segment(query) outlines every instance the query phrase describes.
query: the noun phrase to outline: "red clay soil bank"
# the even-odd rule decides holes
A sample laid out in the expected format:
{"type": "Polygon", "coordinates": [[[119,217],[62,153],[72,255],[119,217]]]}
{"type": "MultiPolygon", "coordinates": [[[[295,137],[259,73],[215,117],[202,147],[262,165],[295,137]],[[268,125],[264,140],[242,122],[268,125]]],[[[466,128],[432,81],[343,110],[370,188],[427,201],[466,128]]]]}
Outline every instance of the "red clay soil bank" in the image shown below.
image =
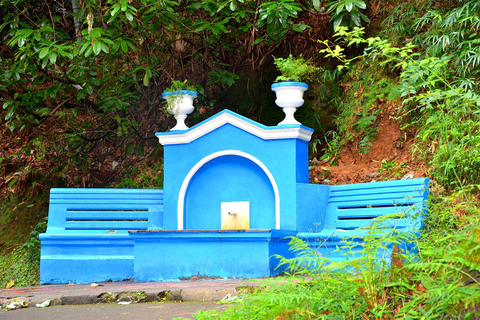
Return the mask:
{"type": "Polygon", "coordinates": [[[360,154],[357,142],[349,142],[343,149],[338,161],[338,166],[332,166],[328,164],[320,164],[310,171],[310,179],[312,183],[333,184],[346,184],[377,181],[390,179],[390,180],[402,178],[406,174],[411,174],[415,178],[427,176],[423,165],[418,161],[413,160],[411,154],[411,147],[413,140],[413,135],[401,130],[399,123],[391,119],[393,111],[387,109],[380,114],[377,120],[377,133],[370,149],[367,153],[360,154]],[[400,164],[405,163],[402,171],[395,176],[389,176],[387,172],[380,174],[380,169],[382,165],[382,160],[389,161],[395,161],[400,164]]]}

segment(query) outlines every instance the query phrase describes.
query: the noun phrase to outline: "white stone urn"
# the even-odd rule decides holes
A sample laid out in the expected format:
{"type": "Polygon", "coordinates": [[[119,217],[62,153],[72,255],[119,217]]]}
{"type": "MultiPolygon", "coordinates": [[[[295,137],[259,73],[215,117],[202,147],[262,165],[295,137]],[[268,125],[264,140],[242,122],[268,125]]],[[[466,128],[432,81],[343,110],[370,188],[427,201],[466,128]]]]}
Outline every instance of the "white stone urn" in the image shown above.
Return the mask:
{"type": "Polygon", "coordinates": [[[185,118],[186,120],[188,114],[190,114],[194,111],[193,100],[198,96],[196,91],[186,90],[181,90],[177,91],[169,91],[163,92],[162,97],[166,100],[167,104],[167,108],[168,112],[174,116],[178,123],[169,131],[176,130],[187,130],[188,128],[185,123],[185,118]]]}
{"type": "Polygon", "coordinates": [[[276,98],[275,102],[278,106],[282,108],[286,116],[284,120],[279,123],[279,125],[290,124],[301,124],[295,119],[294,114],[296,109],[304,104],[303,96],[304,92],[308,90],[308,84],[301,82],[280,82],[272,84],[271,89],[273,91],[276,93],[276,98]]]}

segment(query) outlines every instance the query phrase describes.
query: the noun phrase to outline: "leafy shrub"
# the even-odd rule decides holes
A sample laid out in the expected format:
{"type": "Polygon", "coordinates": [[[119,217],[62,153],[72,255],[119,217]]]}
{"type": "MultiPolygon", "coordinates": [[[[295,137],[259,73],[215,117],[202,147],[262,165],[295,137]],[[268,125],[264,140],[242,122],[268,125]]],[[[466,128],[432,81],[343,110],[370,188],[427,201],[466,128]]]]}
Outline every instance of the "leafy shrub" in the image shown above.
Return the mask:
{"type": "MultiPolygon", "coordinates": [[[[358,28],[350,32],[345,28],[340,27],[336,30],[337,36],[344,39],[346,46],[367,45],[361,66],[366,65],[370,68],[374,68],[374,64],[382,66],[387,69],[399,71],[399,82],[394,86],[386,84],[385,87],[399,95],[402,100],[402,107],[398,111],[398,117],[407,123],[406,127],[414,125],[419,128],[416,138],[416,146],[417,154],[430,161],[433,168],[432,176],[449,188],[478,182],[478,169],[479,155],[473,146],[477,144],[480,131],[480,115],[477,110],[480,105],[480,94],[476,88],[464,85],[466,81],[453,80],[455,76],[454,57],[447,54],[437,57],[428,55],[428,50],[422,53],[410,43],[397,47],[387,40],[378,37],[363,39],[363,29],[358,28]]],[[[364,135],[360,142],[360,151],[366,150],[374,133],[370,128],[375,117],[359,105],[356,110],[350,105],[342,106],[341,128],[347,128],[352,122],[353,114],[357,114],[355,124],[364,135]]],[[[359,57],[350,59],[345,56],[344,49],[338,46],[333,50],[326,41],[327,48],[321,51],[330,56],[337,57],[344,63],[342,68],[351,68],[351,72],[357,72],[358,66],[351,67],[350,63],[359,57]]],[[[476,71],[470,70],[469,76],[476,76],[476,71]]],[[[371,96],[371,92],[363,97],[371,96]]],[[[388,97],[385,93],[382,98],[388,97]]]]}
{"type": "Polygon", "coordinates": [[[374,232],[375,224],[362,244],[346,238],[342,250],[352,252],[344,262],[331,261],[319,255],[316,248],[323,243],[309,243],[297,238],[291,238],[291,249],[298,254],[295,259],[282,259],[282,263],[289,264],[290,272],[287,277],[264,282],[266,288],[263,292],[250,295],[223,313],[216,311],[196,313],[195,319],[426,319],[474,319],[479,316],[480,286],[480,230],[478,226],[480,219],[478,203],[473,196],[479,191],[478,187],[451,196],[432,197],[426,228],[421,238],[394,232],[380,236],[374,232]],[[454,226],[438,219],[448,211],[466,209],[463,223],[454,226]],[[460,201],[452,204],[451,199],[459,197],[460,201]],[[405,248],[411,250],[409,255],[405,255],[405,248]]]}
{"type": "Polygon", "coordinates": [[[113,185],[116,188],[163,188],[163,163],[153,164],[154,165],[144,162],[137,165],[129,171],[126,175],[122,180],[118,182],[114,182],[113,185]]]}
{"type": "Polygon", "coordinates": [[[405,163],[400,163],[395,160],[391,160],[387,161],[388,160],[384,159],[381,162],[381,166],[379,170],[380,175],[384,178],[391,179],[398,179],[400,178],[408,172],[407,167],[406,169],[407,164],[405,163]]]}
{"type": "MultiPolygon", "coordinates": [[[[325,142],[325,146],[322,150],[323,154],[320,159],[326,159],[332,164],[336,164],[337,161],[340,154],[340,151],[343,146],[343,142],[340,137],[336,131],[327,131],[323,137],[325,142]]],[[[317,153],[316,146],[321,143],[321,140],[317,139],[312,144],[313,149],[313,153],[317,153]]]]}
{"type": "Polygon", "coordinates": [[[361,26],[362,22],[370,23],[370,19],[364,14],[359,10],[367,8],[366,2],[362,0],[334,0],[329,2],[328,12],[332,13],[331,14],[331,21],[333,21],[334,26],[344,25],[345,24],[349,26],[361,26]]]}
{"type": "Polygon", "coordinates": [[[398,4],[384,23],[386,36],[399,39],[411,39],[409,46],[416,45],[415,52],[411,52],[407,58],[397,64],[402,68],[401,75],[400,90],[404,100],[404,106],[401,111],[401,116],[419,126],[417,138],[417,154],[431,161],[433,177],[450,189],[478,182],[478,148],[472,147],[479,142],[480,118],[477,110],[480,105],[478,81],[480,58],[477,48],[480,38],[478,31],[480,27],[480,3],[475,0],[462,0],[455,3],[446,2],[441,4],[434,1],[416,1],[398,4]]]}
{"type": "Polygon", "coordinates": [[[318,68],[312,65],[311,62],[307,61],[301,56],[299,58],[295,58],[290,54],[288,58],[274,58],[274,63],[279,71],[281,72],[281,75],[276,78],[275,82],[284,81],[305,81],[311,79],[312,75],[318,68]]]}
{"type": "Polygon", "coordinates": [[[13,250],[13,252],[0,256],[0,287],[3,288],[10,284],[18,287],[25,286],[39,285],[40,248],[39,234],[46,231],[47,223],[45,222],[40,222],[30,234],[30,239],[23,245],[13,250]]]}
{"type": "MultiPolygon", "coordinates": [[[[296,1],[292,0],[281,0],[277,1],[269,1],[259,4],[258,11],[259,17],[256,25],[259,27],[267,26],[267,32],[268,38],[264,38],[268,43],[270,39],[276,42],[278,42],[285,38],[289,31],[293,30],[299,33],[310,27],[304,24],[293,24],[292,19],[297,18],[298,14],[302,9],[296,1]]],[[[265,40],[263,39],[259,39],[258,42],[265,40]]]]}

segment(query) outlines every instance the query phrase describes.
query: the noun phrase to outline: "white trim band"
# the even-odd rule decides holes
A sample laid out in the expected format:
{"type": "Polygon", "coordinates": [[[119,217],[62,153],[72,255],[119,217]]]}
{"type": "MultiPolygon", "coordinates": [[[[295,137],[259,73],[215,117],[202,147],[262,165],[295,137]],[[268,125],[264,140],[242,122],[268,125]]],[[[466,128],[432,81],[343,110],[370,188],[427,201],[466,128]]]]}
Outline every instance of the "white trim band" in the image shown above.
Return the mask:
{"type": "Polygon", "coordinates": [[[313,132],[303,127],[292,127],[269,129],[262,128],[252,123],[239,118],[229,113],[224,113],[196,127],[192,128],[187,132],[175,134],[158,134],[157,136],[161,145],[180,144],[187,144],[212,131],[228,123],[260,138],[265,140],[282,139],[299,139],[309,141],[313,132]]]}

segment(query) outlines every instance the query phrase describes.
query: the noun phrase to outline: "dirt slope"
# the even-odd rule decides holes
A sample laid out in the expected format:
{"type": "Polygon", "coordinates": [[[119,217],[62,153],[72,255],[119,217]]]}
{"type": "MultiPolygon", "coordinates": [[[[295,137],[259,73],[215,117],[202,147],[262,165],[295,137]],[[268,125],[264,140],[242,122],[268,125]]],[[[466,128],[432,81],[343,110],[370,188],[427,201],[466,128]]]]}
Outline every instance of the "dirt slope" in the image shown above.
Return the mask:
{"type": "Polygon", "coordinates": [[[346,184],[377,181],[382,180],[400,179],[406,177],[414,178],[426,176],[426,169],[424,165],[421,161],[412,158],[411,150],[414,134],[401,130],[399,123],[392,119],[395,111],[393,108],[385,108],[379,116],[376,123],[378,132],[368,153],[360,154],[357,142],[348,142],[339,158],[337,166],[333,166],[327,163],[320,162],[310,173],[310,179],[312,183],[336,184],[346,184]]]}

